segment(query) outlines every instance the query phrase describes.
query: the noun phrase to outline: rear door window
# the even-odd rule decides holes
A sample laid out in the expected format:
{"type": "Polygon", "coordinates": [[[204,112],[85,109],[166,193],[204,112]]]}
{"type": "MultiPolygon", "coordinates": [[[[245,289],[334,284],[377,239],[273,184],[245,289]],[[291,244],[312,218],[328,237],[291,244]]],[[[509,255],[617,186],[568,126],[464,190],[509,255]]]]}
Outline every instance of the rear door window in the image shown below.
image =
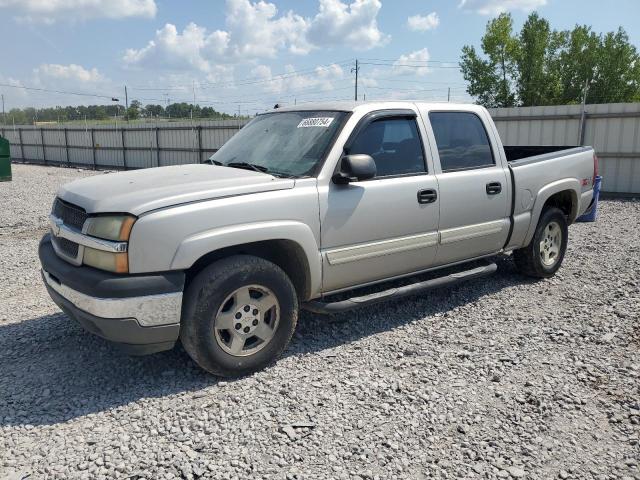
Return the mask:
{"type": "Polygon", "coordinates": [[[429,117],[433,130],[439,154],[442,172],[488,167],[496,165],[487,133],[483,123],[477,115],[467,112],[430,112],[429,117]]]}

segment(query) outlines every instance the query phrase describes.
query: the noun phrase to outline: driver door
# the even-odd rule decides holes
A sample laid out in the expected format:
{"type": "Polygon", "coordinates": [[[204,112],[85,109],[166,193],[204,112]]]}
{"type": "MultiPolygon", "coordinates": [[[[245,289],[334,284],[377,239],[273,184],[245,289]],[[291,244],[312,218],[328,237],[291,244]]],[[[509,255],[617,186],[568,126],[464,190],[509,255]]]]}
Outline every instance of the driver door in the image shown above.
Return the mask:
{"type": "Polygon", "coordinates": [[[407,110],[386,113],[374,112],[362,120],[345,146],[345,154],[369,154],[376,161],[377,175],[373,179],[340,185],[330,182],[328,186],[320,189],[321,203],[321,241],[323,268],[323,289],[325,293],[407,274],[427,268],[433,264],[437,248],[439,212],[438,183],[432,172],[428,172],[421,135],[415,112],[407,110]]]}

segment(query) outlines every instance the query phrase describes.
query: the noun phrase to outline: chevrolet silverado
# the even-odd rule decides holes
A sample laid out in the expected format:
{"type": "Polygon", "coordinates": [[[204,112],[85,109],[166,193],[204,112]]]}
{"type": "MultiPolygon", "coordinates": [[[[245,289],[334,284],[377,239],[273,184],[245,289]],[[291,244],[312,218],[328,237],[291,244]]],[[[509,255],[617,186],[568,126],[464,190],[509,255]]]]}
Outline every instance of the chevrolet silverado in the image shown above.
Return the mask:
{"type": "Polygon", "coordinates": [[[300,307],[322,313],[338,312],[487,275],[497,270],[490,257],[510,253],[521,272],[539,278],[553,276],[562,263],[568,240],[568,226],[591,205],[598,162],[592,147],[503,146],[489,112],[480,106],[410,102],[351,102],[278,108],[255,117],[204,164],[173,166],[96,176],[72,182],[59,190],[50,215],[51,229],[39,246],[43,280],[55,304],[89,331],[117,343],[135,355],[171,349],[179,339],[195,362],[208,371],[221,376],[241,376],[266,366],[284,351],[293,335],[300,307]],[[360,295],[358,288],[446,267],[453,272],[415,283],[360,295]]]}

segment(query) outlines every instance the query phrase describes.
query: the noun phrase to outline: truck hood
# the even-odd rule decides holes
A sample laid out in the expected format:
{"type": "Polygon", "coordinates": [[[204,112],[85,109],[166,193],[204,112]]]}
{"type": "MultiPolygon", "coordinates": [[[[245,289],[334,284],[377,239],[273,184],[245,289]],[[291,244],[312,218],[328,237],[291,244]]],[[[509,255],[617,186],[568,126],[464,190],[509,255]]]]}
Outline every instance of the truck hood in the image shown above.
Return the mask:
{"type": "Polygon", "coordinates": [[[218,198],[294,188],[295,181],[291,179],[281,179],[264,173],[219,166],[191,164],[190,165],[172,166],[98,175],[75,181],[61,187],[58,193],[59,198],[83,208],[89,213],[129,213],[135,215],[175,205],[218,198]]]}

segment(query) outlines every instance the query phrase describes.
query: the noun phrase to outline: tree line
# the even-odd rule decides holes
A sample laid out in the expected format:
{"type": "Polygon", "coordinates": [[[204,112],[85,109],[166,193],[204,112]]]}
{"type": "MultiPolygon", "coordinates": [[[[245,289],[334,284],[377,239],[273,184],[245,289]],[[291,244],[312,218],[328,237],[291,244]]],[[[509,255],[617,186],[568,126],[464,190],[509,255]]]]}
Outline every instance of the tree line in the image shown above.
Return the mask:
{"type": "Polygon", "coordinates": [[[464,78],[468,83],[467,92],[476,99],[478,103],[487,107],[501,107],[576,104],[581,102],[586,93],[586,103],[640,102],[640,56],[623,28],[603,34],[594,32],[588,25],[577,25],[571,30],[558,31],[552,29],[549,22],[534,12],[530,14],[519,32],[515,32],[511,15],[505,13],[488,22],[485,33],[481,40],[482,55],[472,45],[463,46],[460,65],[464,78]]]}
{"type": "Polygon", "coordinates": [[[27,125],[37,122],[64,122],[84,120],[91,121],[114,118],[133,120],[144,118],[150,119],[157,118],[174,118],[179,119],[190,118],[193,110],[193,118],[206,119],[232,119],[238,117],[217,111],[211,107],[203,107],[186,103],[174,103],[165,107],[161,105],[149,105],[143,106],[138,100],[133,100],[127,110],[122,106],[113,104],[109,105],[99,105],[38,108],[29,107],[22,109],[14,108],[7,112],[4,119],[5,124],[27,125]]]}

